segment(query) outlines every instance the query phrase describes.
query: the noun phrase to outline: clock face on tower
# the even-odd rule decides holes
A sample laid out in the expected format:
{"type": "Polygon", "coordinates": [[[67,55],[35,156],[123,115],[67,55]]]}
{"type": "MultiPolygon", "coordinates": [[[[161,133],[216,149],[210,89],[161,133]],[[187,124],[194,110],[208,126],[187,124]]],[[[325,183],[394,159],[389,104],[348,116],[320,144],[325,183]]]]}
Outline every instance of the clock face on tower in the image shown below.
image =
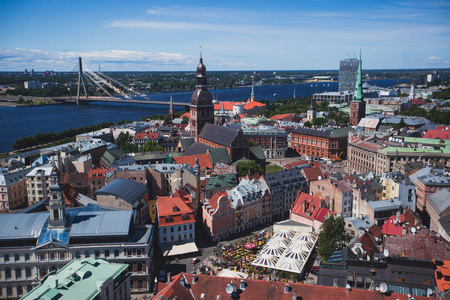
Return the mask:
{"type": "Polygon", "coordinates": [[[208,98],[203,98],[202,100],[204,104],[206,104],[208,100],[206,99],[208,98]]]}

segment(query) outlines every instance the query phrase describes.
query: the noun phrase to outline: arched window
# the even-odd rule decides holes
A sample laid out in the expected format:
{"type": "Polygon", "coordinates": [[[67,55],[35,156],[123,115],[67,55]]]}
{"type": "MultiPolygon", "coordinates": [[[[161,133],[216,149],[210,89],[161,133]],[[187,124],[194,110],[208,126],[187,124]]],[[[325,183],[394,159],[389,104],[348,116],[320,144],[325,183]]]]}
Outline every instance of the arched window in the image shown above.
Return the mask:
{"type": "Polygon", "coordinates": [[[137,265],[137,270],[138,272],[142,272],[143,270],[143,264],[140,262],[138,262],[137,265]]]}

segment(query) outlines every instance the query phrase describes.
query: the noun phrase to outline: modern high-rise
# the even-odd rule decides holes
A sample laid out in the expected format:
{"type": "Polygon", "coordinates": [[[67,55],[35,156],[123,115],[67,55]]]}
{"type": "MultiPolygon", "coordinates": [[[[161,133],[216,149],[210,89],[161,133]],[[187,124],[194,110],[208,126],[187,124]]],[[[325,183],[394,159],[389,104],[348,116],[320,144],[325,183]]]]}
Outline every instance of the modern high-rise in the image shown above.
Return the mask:
{"type": "Polygon", "coordinates": [[[349,91],[353,92],[355,88],[356,79],[358,70],[359,61],[355,58],[350,58],[352,59],[347,59],[340,61],[339,78],[339,87],[338,91],[340,92],[349,91]]]}

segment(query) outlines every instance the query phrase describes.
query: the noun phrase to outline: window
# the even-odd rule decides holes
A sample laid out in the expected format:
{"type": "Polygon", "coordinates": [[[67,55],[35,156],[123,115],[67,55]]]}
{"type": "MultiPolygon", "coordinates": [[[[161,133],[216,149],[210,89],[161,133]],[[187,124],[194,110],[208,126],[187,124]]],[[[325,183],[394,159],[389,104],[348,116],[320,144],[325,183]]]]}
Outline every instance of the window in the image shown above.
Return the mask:
{"type": "Polygon", "coordinates": [[[28,253],[26,253],[24,257],[25,261],[29,261],[30,258],[28,253]]]}
{"type": "Polygon", "coordinates": [[[21,268],[20,269],[19,267],[15,269],[15,274],[16,278],[21,278],[22,275],[21,268]]]}
{"type": "Polygon", "coordinates": [[[28,266],[25,271],[26,271],[26,275],[25,273],[26,278],[32,277],[31,276],[31,270],[28,266]]]}
{"type": "Polygon", "coordinates": [[[78,259],[80,258],[80,253],[81,252],[77,251],[75,253],[75,258],[78,259]]]}
{"type": "Polygon", "coordinates": [[[50,260],[55,260],[56,255],[55,254],[54,252],[50,252],[50,260]]]}
{"type": "Polygon", "coordinates": [[[11,286],[7,286],[7,296],[12,296],[12,287],[11,286]]]}
{"type": "Polygon", "coordinates": [[[110,254],[109,250],[105,250],[105,257],[109,257],[110,255],[110,254]]]}
{"type": "Polygon", "coordinates": [[[178,231],[181,231],[181,226],[178,226],[178,231]]]}
{"type": "Polygon", "coordinates": [[[5,278],[11,278],[11,269],[10,268],[6,268],[5,271],[5,278]]]}
{"type": "Polygon", "coordinates": [[[133,250],[129,249],[127,251],[127,256],[130,257],[132,256],[132,251],[133,250]]]}
{"type": "Polygon", "coordinates": [[[59,254],[59,256],[61,260],[65,260],[65,257],[66,255],[64,251],[60,251],[59,254]]]}
{"type": "Polygon", "coordinates": [[[42,252],[40,253],[39,254],[39,259],[41,260],[45,260],[45,254],[46,253],[42,252]]]}
{"type": "Polygon", "coordinates": [[[90,257],[90,255],[89,251],[85,251],[85,258],[90,257]]]}
{"type": "Polygon", "coordinates": [[[15,262],[19,261],[20,259],[19,254],[15,254],[14,257],[15,262]]]}
{"type": "Polygon", "coordinates": [[[95,258],[99,258],[100,257],[100,253],[97,249],[97,251],[95,251],[95,258]]]}
{"type": "Polygon", "coordinates": [[[143,264],[140,262],[138,262],[137,265],[137,270],[138,272],[142,272],[143,270],[143,264]]]}
{"type": "Polygon", "coordinates": [[[167,232],[167,228],[163,228],[163,234],[166,234],[167,232]]]}
{"type": "Polygon", "coordinates": [[[141,249],[137,249],[137,255],[139,258],[142,254],[142,250],[141,249]]]}
{"type": "Polygon", "coordinates": [[[10,255],[6,254],[4,256],[4,261],[7,262],[9,261],[9,256],[10,255]]]}
{"type": "Polygon", "coordinates": [[[114,257],[118,257],[119,255],[119,250],[114,250],[114,257]]]}
{"type": "MultiPolygon", "coordinates": [[[[189,230],[192,230],[192,224],[189,224],[189,230]]],[[[231,215],[230,218],[231,220],[231,215]]]]}
{"type": "Polygon", "coordinates": [[[174,231],[174,227],[169,228],[171,229],[171,233],[175,232],[174,231]]]}
{"type": "Polygon", "coordinates": [[[187,229],[187,225],[184,225],[183,228],[184,231],[188,230],[187,229]]]}

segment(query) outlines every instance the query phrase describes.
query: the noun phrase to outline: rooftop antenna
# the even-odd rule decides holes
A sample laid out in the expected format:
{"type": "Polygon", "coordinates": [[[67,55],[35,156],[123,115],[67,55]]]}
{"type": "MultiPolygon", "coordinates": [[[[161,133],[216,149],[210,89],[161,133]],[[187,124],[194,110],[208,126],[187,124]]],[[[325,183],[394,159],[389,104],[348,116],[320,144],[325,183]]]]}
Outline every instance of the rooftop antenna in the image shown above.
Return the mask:
{"type": "Polygon", "coordinates": [[[200,50],[200,59],[202,59],[202,46],[199,46],[200,50]]]}
{"type": "Polygon", "coordinates": [[[101,72],[101,65],[99,63],[99,72],[101,72]]]}

